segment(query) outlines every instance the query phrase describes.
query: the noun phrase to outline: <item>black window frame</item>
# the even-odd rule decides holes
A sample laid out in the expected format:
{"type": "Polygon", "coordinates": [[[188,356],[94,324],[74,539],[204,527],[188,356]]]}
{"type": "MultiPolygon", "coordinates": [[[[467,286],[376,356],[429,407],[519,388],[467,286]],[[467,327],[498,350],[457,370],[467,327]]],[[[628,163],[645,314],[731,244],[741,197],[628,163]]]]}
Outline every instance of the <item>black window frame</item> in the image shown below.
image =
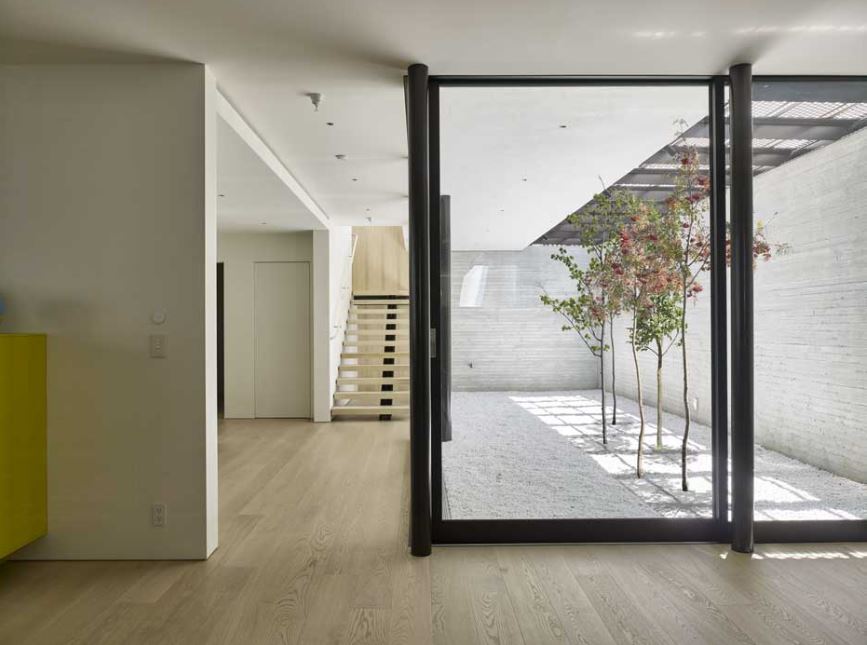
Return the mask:
{"type": "MultiPolygon", "coordinates": [[[[729,511],[729,370],[726,252],[726,193],[727,127],[725,115],[726,93],[732,83],[731,75],[669,76],[428,76],[425,65],[411,66],[409,77],[424,75],[427,93],[407,94],[408,124],[425,122],[427,142],[424,166],[413,163],[413,148],[410,152],[410,238],[415,230],[416,243],[410,241],[410,269],[427,280],[411,280],[411,301],[424,302],[424,314],[411,323],[412,348],[424,348],[424,357],[413,353],[413,362],[421,360],[430,367],[429,378],[413,386],[413,405],[424,405],[427,414],[412,414],[411,434],[415,443],[413,465],[426,462],[425,487],[421,487],[421,477],[414,477],[412,512],[413,524],[423,524],[425,531],[413,531],[413,552],[429,553],[430,544],[638,542],[729,542],[734,534],[729,511]],[[450,326],[441,319],[449,304],[440,302],[439,222],[440,195],[439,92],[442,87],[637,86],[685,86],[707,87],[709,108],[711,197],[709,202],[711,231],[711,347],[713,516],[709,518],[525,519],[443,519],[442,514],[442,433],[447,421],[442,414],[441,381],[443,377],[442,349],[449,341],[450,326]],[[418,190],[427,190],[423,200],[418,190]]],[[[754,473],[749,459],[750,478],[731,478],[735,500],[748,490],[749,507],[732,508],[731,516],[747,525],[756,542],[783,542],[867,541],[867,520],[789,521],[753,521],[752,490],[754,473]]],[[[751,76],[751,70],[745,70],[751,82],[797,80],[863,80],[867,77],[837,76],[751,76]]],[[[751,118],[739,140],[752,142],[751,118]]],[[[740,295],[741,286],[732,285],[731,303],[740,295]]],[[[743,315],[753,318],[751,297],[743,315]]],[[[752,172],[749,168],[750,201],[752,172]]],[[[745,550],[752,549],[752,538],[745,550]]],[[[753,369],[751,364],[738,369],[753,369]]]]}

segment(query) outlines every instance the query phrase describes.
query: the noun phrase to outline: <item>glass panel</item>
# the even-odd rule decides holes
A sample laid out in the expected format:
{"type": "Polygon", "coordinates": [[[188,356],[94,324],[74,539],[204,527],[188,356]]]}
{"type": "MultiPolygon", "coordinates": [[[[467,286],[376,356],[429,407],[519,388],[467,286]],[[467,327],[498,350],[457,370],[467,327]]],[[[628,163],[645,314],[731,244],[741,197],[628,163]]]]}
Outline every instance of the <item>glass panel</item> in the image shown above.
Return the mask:
{"type": "Polygon", "coordinates": [[[834,520],[867,518],[867,322],[867,221],[867,82],[838,81],[754,83],[754,208],[756,224],[755,319],[755,520],[834,520]]]}
{"type": "Polygon", "coordinates": [[[447,519],[614,518],[687,518],[712,517],[709,228],[708,205],[708,91],[706,86],[584,87],[441,88],[441,193],[451,197],[452,440],[442,445],[443,515],[447,519]],[[685,442],[687,491],[683,491],[681,454],[685,442]]]}

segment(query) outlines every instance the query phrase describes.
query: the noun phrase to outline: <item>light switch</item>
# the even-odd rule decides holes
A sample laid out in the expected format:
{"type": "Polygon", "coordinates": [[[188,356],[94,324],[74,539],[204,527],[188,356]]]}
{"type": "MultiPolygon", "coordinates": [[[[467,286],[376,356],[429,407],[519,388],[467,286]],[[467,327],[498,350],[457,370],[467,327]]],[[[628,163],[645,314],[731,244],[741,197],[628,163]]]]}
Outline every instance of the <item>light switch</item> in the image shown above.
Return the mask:
{"type": "Polygon", "coordinates": [[[166,358],[167,354],[167,350],[166,343],[167,343],[166,336],[161,334],[157,334],[153,335],[150,335],[150,358],[166,358]]]}

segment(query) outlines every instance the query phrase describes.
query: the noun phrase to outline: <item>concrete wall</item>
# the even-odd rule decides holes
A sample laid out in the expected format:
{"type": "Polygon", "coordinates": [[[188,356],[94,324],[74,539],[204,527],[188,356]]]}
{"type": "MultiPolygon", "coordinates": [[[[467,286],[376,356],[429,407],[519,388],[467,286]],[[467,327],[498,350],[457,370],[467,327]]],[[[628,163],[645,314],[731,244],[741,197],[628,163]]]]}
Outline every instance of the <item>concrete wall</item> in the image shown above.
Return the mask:
{"type": "MultiPolygon", "coordinates": [[[[255,262],[284,261],[313,262],[313,231],[298,233],[237,233],[220,232],[218,240],[218,258],[224,265],[224,413],[226,418],[255,418],[253,285],[255,262]]],[[[313,366],[311,365],[310,380],[313,385],[313,366]]]]}
{"type": "Polygon", "coordinates": [[[204,558],[216,547],[215,225],[215,84],[202,65],[148,65],[28,66],[0,68],[0,291],[8,303],[3,330],[48,333],[48,536],[18,553],[23,558],[99,559],[204,558]],[[149,334],[166,334],[168,357],[162,360],[149,358],[149,334]],[[167,526],[151,527],[151,504],[167,504],[167,526]],[[164,324],[154,324],[154,313],[165,313],[164,324]]]}
{"type": "MultiPolygon", "coordinates": [[[[855,480],[867,482],[867,263],[867,170],[867,130],[862,130],[831,145],[798,158],[755,179],[755,218],[766,221],[770,240],[791,244],[790,252],[767,263],[759,262],[755,275],[755,321],[756,437],[759,444],[855,480]]],[[[688,342],[693,396],[698,399],[695,418],[704,424],[710,421],[710,326],[708,290],[689,311],[688,342]]],[[[679,350],[674,350],[666,363],[664,405],[667,410],[681,411],[681,371],[679,350]]],[[[619,373],[630,378],[618,378],[618,391],[635,396],[633,373],[627,346],[622,346],[617,360],[619,373]]],[[[653,358],[647,355],[642,361],[648,405],[655,403],[653,358]]]]}
{"type": "Polygon", "coordinates": [[[561,331],[563,320],[540,302],[539,295],[545,291],[552,295],[565,295],[573,288],[566,269],[549,258],[554,248],[532,246],[522,251],[464,251],[452,253],[452,384],[454,390],[515,390],[519,391],[598,388],[598,364],[575,333],[561,331]]]}

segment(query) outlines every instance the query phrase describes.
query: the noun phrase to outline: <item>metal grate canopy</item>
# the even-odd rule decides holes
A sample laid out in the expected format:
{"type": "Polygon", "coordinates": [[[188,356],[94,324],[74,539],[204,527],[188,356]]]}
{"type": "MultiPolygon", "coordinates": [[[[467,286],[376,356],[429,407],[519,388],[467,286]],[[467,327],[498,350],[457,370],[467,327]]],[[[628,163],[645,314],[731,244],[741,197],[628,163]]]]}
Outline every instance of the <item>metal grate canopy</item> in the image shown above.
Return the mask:
{"type": "MultiPolygon", "coordinates": [[[[830,144],[849,134],[867,126],[867,81],[810,82],[774,81],[755,83],[753,105],[753,174],[757,175],[777,167],[793,159],[830,144]]],[[[614,183],[611,188],[625,189],[646,200],[662,203],[671,195],[680,158],[690,146],[697,150],[702,174],[709,174],[709,116],[688,127],[681,137],[662,148],[614,183]]],[[[576,245],[575,227],[568,223],[568,215],[564,220],[539,238],[534,244],[559,245],[576,245]]],[[[727,185],[729,172],[729,117],[727,104],[726,109],[726,151],[727,185]]]]}

